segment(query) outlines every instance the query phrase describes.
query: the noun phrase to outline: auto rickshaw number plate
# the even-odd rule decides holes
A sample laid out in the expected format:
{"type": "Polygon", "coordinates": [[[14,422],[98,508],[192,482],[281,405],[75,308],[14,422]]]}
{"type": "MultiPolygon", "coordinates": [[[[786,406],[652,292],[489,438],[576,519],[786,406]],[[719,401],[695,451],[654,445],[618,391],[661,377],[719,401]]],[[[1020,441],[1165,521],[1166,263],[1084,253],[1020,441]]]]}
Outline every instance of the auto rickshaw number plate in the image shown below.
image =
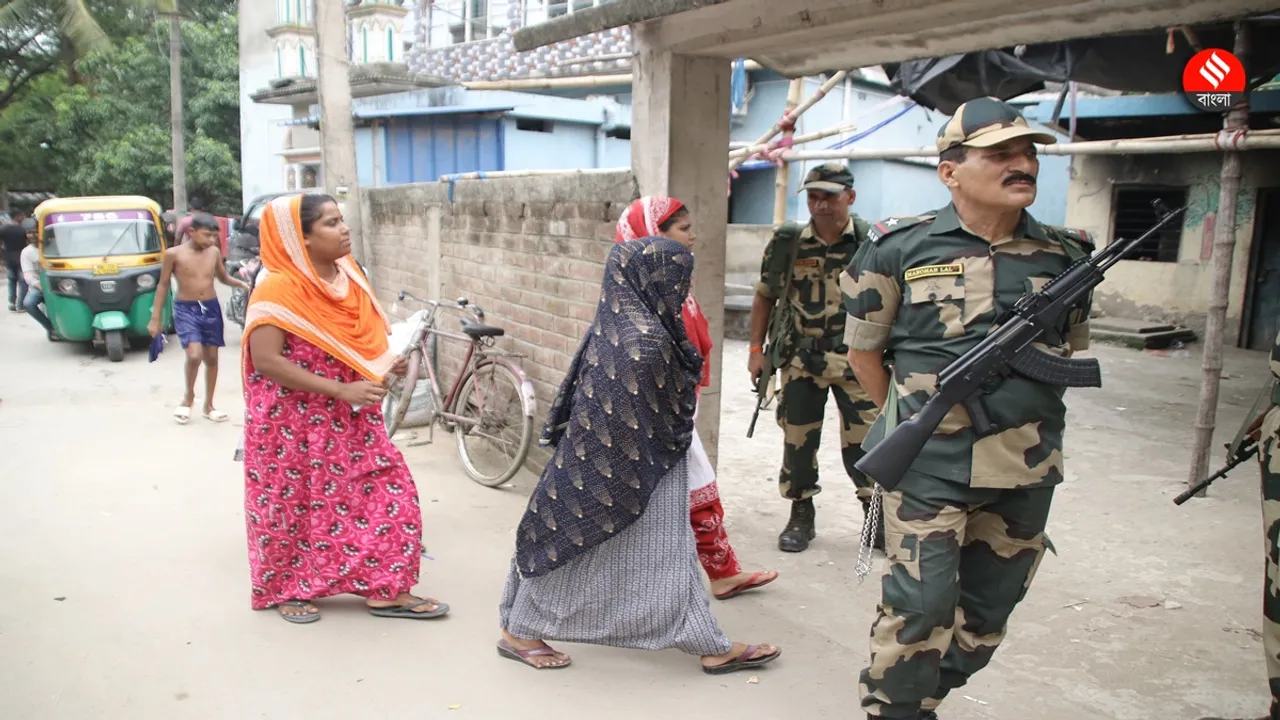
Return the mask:
{"type": "Polygon", "coordinates": [[[112,275],[119,274],[119,267],[117,264],[109,263],[105,263],[94,266],[93,271],[94,275],[112,275]]]}

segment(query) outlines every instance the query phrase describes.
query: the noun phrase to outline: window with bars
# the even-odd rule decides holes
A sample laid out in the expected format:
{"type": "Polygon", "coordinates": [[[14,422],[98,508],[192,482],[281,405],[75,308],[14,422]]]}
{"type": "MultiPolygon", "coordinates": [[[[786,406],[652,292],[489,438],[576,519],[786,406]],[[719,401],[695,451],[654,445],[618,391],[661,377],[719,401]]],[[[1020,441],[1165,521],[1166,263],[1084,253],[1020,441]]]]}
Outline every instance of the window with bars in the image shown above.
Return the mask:
{"type": "MultiPolygon", "coordinates": [[[[1186,203],[1188,191],[1186,187],[1144,185],[1126,185],[1115,188],[1113,202],[1112,243],[1121,239],[1131,239],[1146,233],[1159,219],[1152,205],[1153,200],[1161,200],[1169,208],[1183,207],[1186,203]]],[[[1125,255],[1123,259],[1160,262],[1177,262],[1181,243],[1182,225],[1174,222],[1136,246],[1125,255]]]]}

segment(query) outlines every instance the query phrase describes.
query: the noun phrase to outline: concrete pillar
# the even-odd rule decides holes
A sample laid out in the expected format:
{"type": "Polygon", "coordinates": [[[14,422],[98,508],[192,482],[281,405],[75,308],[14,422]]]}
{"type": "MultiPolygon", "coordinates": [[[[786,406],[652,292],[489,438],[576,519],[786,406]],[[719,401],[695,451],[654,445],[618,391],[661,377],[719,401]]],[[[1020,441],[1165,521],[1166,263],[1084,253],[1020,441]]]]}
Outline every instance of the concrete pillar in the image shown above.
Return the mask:
{"type": "Polygon", "coordinates": [[[315,7],[318,77],[317,82],[321,121],[322,169],[317,174],[323,176],[323,186],[338,202],[351,233],[353,257],[364,264],[369,257],[363,236],[352,108],[352,97],[349,78],[348,30],[345,3],[318,2],[315,7]]]}
{"type": "MultiPolygon", "coordinates": [[[[641,194],[673,196],[690,208],[696,230],[694,292],[707,317],[714,346],[711,362],[711,385],[701,393],[699,431],[714,467],[718,457],[722,344],[724,340],[724,304],[728,202],[727,153],[730,137],[730,61],[719,59],[676,55],[655,46],[645,25],[634,26],[632,164],[641,194]]],[[[746,368],[730,368],[734,372],[746,379],[746,368]]]]}

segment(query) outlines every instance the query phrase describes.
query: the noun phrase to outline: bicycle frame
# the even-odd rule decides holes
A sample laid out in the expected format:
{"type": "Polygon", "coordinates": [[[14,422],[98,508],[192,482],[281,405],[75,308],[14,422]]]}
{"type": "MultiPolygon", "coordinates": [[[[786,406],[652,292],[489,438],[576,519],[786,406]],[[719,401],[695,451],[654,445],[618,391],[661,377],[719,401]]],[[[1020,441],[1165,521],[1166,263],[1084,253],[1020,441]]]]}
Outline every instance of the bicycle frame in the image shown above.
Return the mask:
{"type": "MultiPolygon", "coordinates": [[[[461,416],[452,411],[464,383],[483,363],[484,359],[495,353],[486,349],[486,340],[440,329],[436,324],[440,309],[447,309],[468,312],[479,322],[483,322],[483,311],[477,307],[469,304],[455,307],[443,305],[437,301],[424,301],[405,293],[405,297],[427,305],[430,309],[418,331],[417,345],[426,371],[434,401],[439,409],[436,417],[468,429],[476,424],[476,420],[461,416]],[[461,369],[454,379],[447,396],[443,396],[436,368],[429,349],[429,339],[434,336],[466,343],[468,347],[461,369]]],[[[525,375],[521,369],[513,365],[511,369],[523,383],[527,382],[525,375]]]]}

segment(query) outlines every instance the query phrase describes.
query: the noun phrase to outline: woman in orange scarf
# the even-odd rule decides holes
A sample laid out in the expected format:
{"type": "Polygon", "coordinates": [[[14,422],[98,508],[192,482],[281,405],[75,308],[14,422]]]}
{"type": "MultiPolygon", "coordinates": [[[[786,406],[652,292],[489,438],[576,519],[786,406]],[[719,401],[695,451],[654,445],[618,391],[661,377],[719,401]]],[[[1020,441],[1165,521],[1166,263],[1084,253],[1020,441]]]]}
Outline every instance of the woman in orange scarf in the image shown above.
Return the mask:
{"type": "Polygon", "coordinates": [[[364,276],[350,256],[351,238],[335,200],[324,195],[285,196],[269,203],[260,226],[262,262],[269,272],[250,298],[241,352],[246,416],[244,441],[245,501],[253,610],[275,607],[286,621],[305,624],[321,618],[311,600],[346,593],[362,596],[375,616],[423,619],[445,615],[448,605],[410,594],[420,575],[421,516],[415,484],[400,452],[387,438],[380,409],[387,376],[404,372],[404,359],[393,354],[388,345],[389,325],[364,276]]]}
{"type": "MultiPolygon", "coordinates": [[[[725,600],[773,581],[778,575],[777,571],[744,572],[729,541],[723,524],[724,514],[713,468],[696,432],[689,453],[690,517],[700,563],[710,579],[712,593],[717,599],[725,600]]],[[[615,241],[619,243],[646,237],[661,236],[671,239],[692,250],[696,238],[689,211],[680,201],[673,198],[647,196],[634,201],[623,214],[618,223],[615,241]]],[[[702,376],[698,390],[710,384],[710,356],[712,348],[708,322],[694,296],[691,289],[683,308],[683,318],[687,335],[703,357],[702,376]]]]}

